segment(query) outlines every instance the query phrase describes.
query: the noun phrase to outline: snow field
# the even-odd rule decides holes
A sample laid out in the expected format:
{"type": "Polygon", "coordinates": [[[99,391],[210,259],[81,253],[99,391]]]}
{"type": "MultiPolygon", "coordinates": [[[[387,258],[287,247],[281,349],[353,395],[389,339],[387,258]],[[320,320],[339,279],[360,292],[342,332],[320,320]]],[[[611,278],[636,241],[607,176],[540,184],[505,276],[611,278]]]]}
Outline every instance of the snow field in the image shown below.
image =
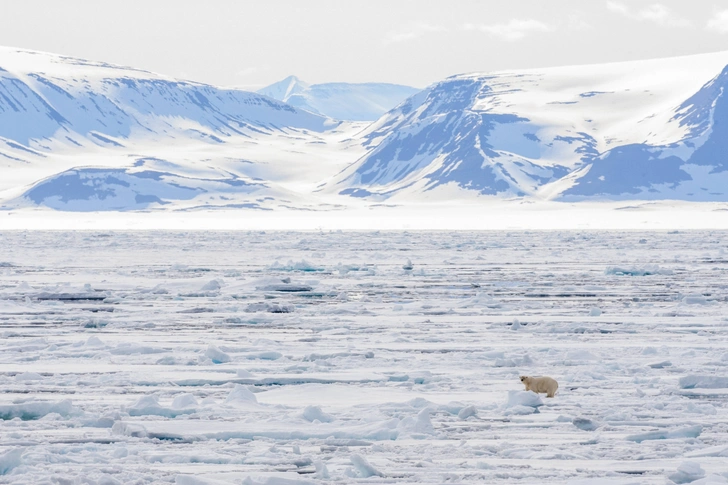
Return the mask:
{"type": "Polygon", "coordinates": [[[141,483],[217,484],[396,483],[544,483],[601,484],[728,483],[728,358],[726,306],[726,232],[344,232],[334,233],[232,232],[0,232],[0,483],[141,483]],[[559,391],[553,400],[524,392],[518,375],[548,375],[559,380],[559,391]]]}

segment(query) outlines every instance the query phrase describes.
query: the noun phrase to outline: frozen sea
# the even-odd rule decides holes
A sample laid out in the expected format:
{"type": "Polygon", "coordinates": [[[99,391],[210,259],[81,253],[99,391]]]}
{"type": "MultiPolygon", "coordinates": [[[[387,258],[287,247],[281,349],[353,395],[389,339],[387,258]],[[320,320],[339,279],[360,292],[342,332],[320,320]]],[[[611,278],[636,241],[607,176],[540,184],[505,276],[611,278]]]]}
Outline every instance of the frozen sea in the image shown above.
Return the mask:
{"type": "Polygon", "coordinates": [[[728,233],[722,232],[148,232],[17,232],[0,233],[0,484],[242,484],[295,485],[319,483],[728,484],[728,233]],[[547,375],[559,380],[559,393],[551,399],[523,391],[518,375],[547,375]]]}

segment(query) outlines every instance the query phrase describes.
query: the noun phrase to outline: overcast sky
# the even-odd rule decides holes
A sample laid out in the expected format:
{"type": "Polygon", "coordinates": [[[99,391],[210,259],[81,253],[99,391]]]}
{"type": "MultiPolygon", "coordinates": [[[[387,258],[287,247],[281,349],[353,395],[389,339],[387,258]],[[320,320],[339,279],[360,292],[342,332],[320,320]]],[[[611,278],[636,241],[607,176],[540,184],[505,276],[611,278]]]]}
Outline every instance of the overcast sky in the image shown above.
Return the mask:
{"type": "Polygon", "coordinates": [[[728,2],[724,0],[481,0],[202,0],[0,0],[0,45],[34,49],[133,66],[181,78],[221,85],[234,85],[254,89],[294,74],[309,82],[393,82],[421,87],[450,75],[466,72],[631,60],[728,50],[728,2]]]}

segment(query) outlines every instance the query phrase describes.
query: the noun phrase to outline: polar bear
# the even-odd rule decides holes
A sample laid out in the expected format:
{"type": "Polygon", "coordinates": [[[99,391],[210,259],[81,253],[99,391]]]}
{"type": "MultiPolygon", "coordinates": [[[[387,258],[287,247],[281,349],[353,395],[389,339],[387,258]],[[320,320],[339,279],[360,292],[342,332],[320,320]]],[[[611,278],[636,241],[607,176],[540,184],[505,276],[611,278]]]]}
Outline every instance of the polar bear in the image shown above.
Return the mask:
{"type": "Polygon", "coordinates": [[[548,398],[553,398],[558,388],[558,382],[554,379],[550,377],[538,377],[520,376],[520,380],[525,386],[525,391],[532,391],[536,393],[546,393],[548,398]]]}

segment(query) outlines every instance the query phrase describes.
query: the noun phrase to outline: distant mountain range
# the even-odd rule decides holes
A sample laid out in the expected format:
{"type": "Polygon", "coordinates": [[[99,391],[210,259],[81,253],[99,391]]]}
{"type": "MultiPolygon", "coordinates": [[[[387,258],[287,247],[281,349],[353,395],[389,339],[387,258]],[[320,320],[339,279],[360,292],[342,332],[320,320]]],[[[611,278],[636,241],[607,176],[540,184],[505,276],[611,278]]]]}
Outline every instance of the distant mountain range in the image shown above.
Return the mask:
{"type": "Polygon", "coordinates": [[[402,85],[382,83],[327,83],[310,85],[293,76],[287,78],[257,91],[259,93],[287,103],[295,107],[326,116],[339,120],[360,121],[374,121],[390,110],[394,108],[410,96],[418,92],[418,89],[402,85]]]}
{"type": "Polygon", "coordinates": [[[596,200],[653,200],[728,201],[728,102],[724,94],[728,85],[728,52],[648,61],[453,76],[421,90],[389,84],[305,84],[293,76],[255,93],[174,79],[141,70],[34,51],[0,47],[0,210],[46,208],[75,211],[254,209],[342,210],[351,205],[452,200],[459,199],[477,203],[488,198],[571,201],[596,200]]]}

